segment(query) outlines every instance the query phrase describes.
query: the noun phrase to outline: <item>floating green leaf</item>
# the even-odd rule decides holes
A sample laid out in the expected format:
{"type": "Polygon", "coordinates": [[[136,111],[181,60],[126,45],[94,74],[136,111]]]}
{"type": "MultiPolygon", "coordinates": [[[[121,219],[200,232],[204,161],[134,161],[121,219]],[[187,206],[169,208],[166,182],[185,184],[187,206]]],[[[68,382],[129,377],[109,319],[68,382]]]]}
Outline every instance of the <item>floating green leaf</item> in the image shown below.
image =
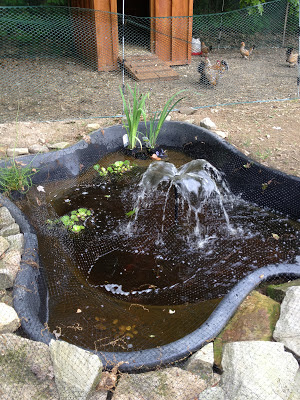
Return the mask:
{"type": "Polygon", "coordinates": [[[136,213],[136,209],[134,209],[130,211],[125,214],[127,217],[131,217],[132,216],[136,213]]]}

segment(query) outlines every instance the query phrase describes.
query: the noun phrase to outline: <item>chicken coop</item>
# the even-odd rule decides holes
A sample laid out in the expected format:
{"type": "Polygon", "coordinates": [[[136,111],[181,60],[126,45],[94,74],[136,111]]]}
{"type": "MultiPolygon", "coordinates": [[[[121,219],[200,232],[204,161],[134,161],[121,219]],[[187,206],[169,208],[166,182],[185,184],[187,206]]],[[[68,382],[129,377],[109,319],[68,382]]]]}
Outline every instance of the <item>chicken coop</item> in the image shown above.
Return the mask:
{"type": "MultiPolygon", "coordinates": [[[[193,0],[151,0],[143,2],[135,0],[125,0],[125,14],[132,15],[139,17],[147,17],[150,19],[149,42],[149,53],[153,54],[161,60],[170,65],[182,65],[190,63],[191,57],[192,24],[193,18],[193,0]]],[[[77,49],[83,57],[92,60],[96,60],[96,68],[100,71],[110,71],[118,69],[119,39],[118,24],[118,13],[121,14],[123,10],[123,0],[71,0],[72,12],[72,17],[75,34],[75,41],[77,49]],[[92,12],[83,12],[83,9],[89,10],[92,12]]]]}

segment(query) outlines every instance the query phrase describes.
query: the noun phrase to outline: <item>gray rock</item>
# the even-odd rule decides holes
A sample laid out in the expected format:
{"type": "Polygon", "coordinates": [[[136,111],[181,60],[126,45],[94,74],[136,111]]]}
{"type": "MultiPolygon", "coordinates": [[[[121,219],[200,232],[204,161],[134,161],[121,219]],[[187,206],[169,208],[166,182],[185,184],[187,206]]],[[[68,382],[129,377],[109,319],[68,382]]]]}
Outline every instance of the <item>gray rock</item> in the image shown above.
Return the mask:
{"type": "Polygon", "coordinates": [[[200,126],[204,127],[206,129],[210,130],[214,130],[216,129],[216,125],[215,124],[210,118],[207,117],[205,118],[204,119],[200,121],[200,126]]]}
{"type": "Polygon", "coordinates": [[[300,286],[295,286],[287,289],[286,294],[282,302],[280,310],[280,317],[276,324],[273,336],[275,340],[280,342],[284,344],[288,349],[292,351],[298,356],[300,356],[300,316],[298,311],[300,308],[300,286]]]}
{"type": "Polygon", "coordinates": [[[6,239],[9,243],[10,247],[8,248],[11,250],[17,250],[21,252],[22,253],[24,249],[24,237],[22,233],[17,233],[19,234],[11,235],[7,236],[6,239]]]}
{"type": "Polygon", "coordinates": [[[221,379],[222,387],[225,393],[225,398],[232,400],[256,400],[260,399],[267,400],[287,400],[291,394],[298,367],[298,363],[292,354],[284,351],[284,347],[282,343],[259,341],[252,341],[250,342],[239,342],[227,343],[224,347],[224,351],[222,361],[222,365],[224,372],[221,379]]]}
{"type": "Polygon", "coordinates": [[[107,400],[108,392],[106,391],[96,391],[87,399],[90,400],[107,400]]]}
{"type": "Polygon", "coordinates": [[[176,367],[171,368],[144,373],[138,374],[125,374],[121,375],[119,382],[114,393],[113,400],[171,400],[177,399],[194,400],[207,386],[206,382],[196,375],[176,367]]]}
{"type": "Polygon", "coordinates": [[[192,124],[194,123],[194,119],[188,119],[183,122],[187,123],[192,124]]]}
{"type": "Polygon", "coordinates": [[[195,109],[191,107],[181,107],[178,111],[179,113],[187,115],[191,115],[195,113],[195,109]]]}
{"type": "Polygon", "coordinates": [[[91,395],[100,379],[102,371],[102,364],[99,358],[94,354],[63,341],[57,340],[51,340],[49,347],[54,370],[55,380],[58,391],[60,396],[60,400],[85,400],[91,395]]]}
{"type": "Polygon", "coordinates": [[[58,142],[60,143],[51,144],[47,144],[47,147],[50,149],[54,149],[58,150],[63,149],[69,146],[71,144],[67,142],[58,142]]]}
{"type": "Polygon", "coordinates": [[[203,347],[189,358],[186,364],[184,369],[191,372],[196,373],[202,372],[211,374],[214,362],[214,354],[213,343],[211,342],[203,347]]]}
{"type": "Polygon", "coordinates": [[[1,229],[6,226],[13,224],[15,221],[13,217],[11,215],[9,211],[6,207],[0,207],[0,229],[1,229]]]}
{"type": "Polygon", "coordinates": [[[11,224],[0,229],[0,236],[4,236],[5,237],[18,234],[20,231],[18,224],[14,223],[11,224]]]}
{"type": "Polygon", "coordinates": [[[31,152],[31,154],[44,153],[49,152],[49,150],[47,146],[45,145],[38,144],[35,144],[31,145],[28,149],[30,154],[31,152]]]}
{"type": "Polygon", "coordinates": [[[4,290],[0,290],[0,303],[5,303],[7,305],[11,307],[13,307],[13,293],[12,291],[4,290]]]}
{"type": "Polygon", "coordinates": [[[288,289],[289,288],[293,286],[300,286],[300,279],[297,279],[292,281],[286,282],[282,284],[276,285],[269,285],[267,288],[267,295],[273,299],[281,303],[283,300],[285,296],[288,289]]]}
{"type": "Polygon", "coordinates": [[[55,385],[52,365],[48,346],[42,343],[29,340],[13,334],[2,334],[0,337],[0,395],[0,399],[6,400],[10,399],[31,400],[35,399],[44,400],[59,400],[59,396],[55,385]]]}
{"type": "Polygon", "coordinates": [[[29,152],[28,148],[8,148],[6,152],[7,156],[10,157],[17,157],[17,156],[29,154],[29,152]]]}
{"type": "Polygon", "coordinates": [[[7,251],[10,246],[9,242],[4,237],[0,236],[0,257],[7,251]]]}
{"type": "Polygon", "coordinates": [[[0,262],[0,289],[7,289],[13,287],[13,284],[17,274],[20,268],[21,255],[20,251],[16,250],[10,250],[4,254],[4,256],[0,262]]]}
{"type": "Polygon", "coordinates": [[[225,393],[223,389],[220,387],[211,387],[213,388],[209,388],[204,391],[199,395],[198,400],[229,400],[229,399],[225,397],[225,393]]]}
{"type": "Polygon", "coordinates": [[[100,129],[100,124],[96,123],[90,123],[86,125],[87,130],[92,131],[94,131],[100,129]]]}
{"type": "Polygon", "coordinates": [[[16,312],[13,308],[4,303],[0,303],[0,333],[12,333],[16,331],[20,326],[20,321],[16,312]]]}
{"type": "Polygon", "coordinates": [[[225,131],[216,130],[215,133],[220,137],[224,139],[228,137],[228,133],[224,132],[225,131]]]}
{"type": "Polygon", "coordinates": [[[291,395],[288,398],[288,400],[300,400],[300,369],[298,369],[298,371],[296,375],[292,391],[291,395]]]}

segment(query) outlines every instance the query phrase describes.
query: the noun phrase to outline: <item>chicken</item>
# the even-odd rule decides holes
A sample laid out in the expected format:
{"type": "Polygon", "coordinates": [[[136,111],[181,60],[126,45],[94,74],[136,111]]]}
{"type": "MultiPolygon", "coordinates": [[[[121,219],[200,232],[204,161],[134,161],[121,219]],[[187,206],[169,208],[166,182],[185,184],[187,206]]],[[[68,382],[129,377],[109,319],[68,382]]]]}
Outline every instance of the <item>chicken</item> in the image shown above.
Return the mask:
{"type": "Polygon", "coordinates": [[[289,64],[289,67],[293,67],[300,63],[298,57],[299,59],[298,53],[294,51],[294,49],[295,48],[289,47],[286,52],[286,62],[290,63],[289,64]]]}
{"type": "Polygon", "coordinates": [[[201,45],[201,52],[203,56],[207,56],[212,49],[212,46],[206,46],[204,42],[202,40],[201,45]]]}
{"type": "Polygon", "coordinates": [[[208,86],[216,86],[218,83],[220,75],[224,73],[225,71],[230,69],[229,68],[228,63],[224,60],[220,61],[218,60],[213,66],[210,61],[206,56],[205,60],[201,62],[198,66],[198,71],[200,74],[200,82],[208,86]]]}
{"type": "Polygon", "coordinates": [[[240,51],[241,54],[243,58],[248,59],[249,59],[250,56],[255,48],[255,45],[252,46],[249,50],[245,48],[245,42],[241,42],[240,51]]]}

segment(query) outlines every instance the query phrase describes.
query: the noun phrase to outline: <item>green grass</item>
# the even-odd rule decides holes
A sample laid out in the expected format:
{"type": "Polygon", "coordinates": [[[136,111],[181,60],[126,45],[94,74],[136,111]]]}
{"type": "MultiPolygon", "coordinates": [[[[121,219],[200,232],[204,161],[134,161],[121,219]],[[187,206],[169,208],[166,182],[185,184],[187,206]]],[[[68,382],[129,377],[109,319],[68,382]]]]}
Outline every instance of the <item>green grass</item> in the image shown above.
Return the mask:
{"type": "Polygon", "coordinates": [[[8,161],[4,167],[0,167],[0,190],[5,194],[9,194],[13,191],[17,191],[21,193],[27,193],[32,186],[32,177],[36,174],[37,170],[29,165],[24,166],[19,162],[14,159],[12,161],[8,161]]]}

